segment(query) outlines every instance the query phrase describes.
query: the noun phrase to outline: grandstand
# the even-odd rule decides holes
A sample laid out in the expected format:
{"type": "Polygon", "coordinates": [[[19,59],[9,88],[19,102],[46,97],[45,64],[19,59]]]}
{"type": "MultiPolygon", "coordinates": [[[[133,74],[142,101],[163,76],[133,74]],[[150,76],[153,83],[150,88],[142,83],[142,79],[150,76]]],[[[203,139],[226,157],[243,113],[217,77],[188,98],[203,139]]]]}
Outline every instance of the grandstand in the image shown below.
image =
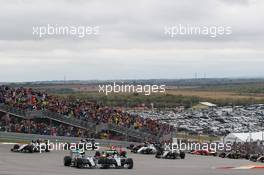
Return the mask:
{"type": "Polygon", "coordinates": [[[19,132],[32,133],[54,135],[60,134],[58,135],[81,137],[92,137],[99,138],[106,135],[107,139],[117,139],[142,142],[143,141],[162,141],[164,135],[166,139],[173,131],[173,127],[165,123],[161,123],[156,120],[142,117],[136,114],[130,114],[121,110],[100,105],[86,101],[73,98],[62,98],[28,88],[11,88],[7,86],[0,86],[0,104],[1,120],[0,126],[2,131],[19,132]],[[37,133],[35,127],[43,126],[46,132],[37,133]],[[22,125],[22,131],[14,128],[19,124],[22,125]],[[63,130],[64,128],[67,132],[65,133],[61,132],[57,134],[57,130],[63,130]]]}

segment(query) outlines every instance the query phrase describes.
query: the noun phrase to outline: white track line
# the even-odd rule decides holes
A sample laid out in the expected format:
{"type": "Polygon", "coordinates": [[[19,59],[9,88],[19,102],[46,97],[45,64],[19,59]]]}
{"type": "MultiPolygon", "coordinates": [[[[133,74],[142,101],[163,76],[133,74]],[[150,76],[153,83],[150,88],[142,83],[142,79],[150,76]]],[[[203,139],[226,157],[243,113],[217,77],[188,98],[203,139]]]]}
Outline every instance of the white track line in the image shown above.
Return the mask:
{"type": "Polygon", "coordinates": [[[9,145],[10,145],[19,144],[17,143],[5,142],[0,142],[0,144],[9,145]]]}

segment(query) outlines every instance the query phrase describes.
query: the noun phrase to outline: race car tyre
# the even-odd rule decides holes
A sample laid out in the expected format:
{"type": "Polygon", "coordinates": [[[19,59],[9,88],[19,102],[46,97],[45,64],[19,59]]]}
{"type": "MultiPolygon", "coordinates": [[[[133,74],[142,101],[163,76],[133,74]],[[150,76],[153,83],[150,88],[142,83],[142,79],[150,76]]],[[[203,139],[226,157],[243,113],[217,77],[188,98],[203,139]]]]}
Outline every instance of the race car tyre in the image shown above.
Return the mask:
{"type": "Polygon", "coordinates": [[[133,159],[129,158],[126,160],[127,168],[129,169],[133,169],[133,159]]]}
{"type": "Polygon", "coordinates": [[[134,144],[130,144],[128,148],[127,146],[127,149],[131,149],[131,151],[134,147],[134,144]]]}
{"type": "Polygon", "coordinates": [[[160,157],[163,153],[163,152],[159,150],[159,151],[156,152],[156,157],[160,157]]]}
{"type": "Polygon", "coordinates": [[[161,158],[161,155],[160,154],[156,154],[155,157],[157,158],[161,158]]]}
{"type": "Polygon", "coordinates": [[[185,159],[185,153],[181,151],[180,153],[180,157],[181,159],[185,159]]]}
{"type": "Polygon", "coordinates": [[[18,150],[20,146],[16,144],[15,146],[14,144],[13,150],[18,150]]]}
{"type": "Polygon", "coordinates": [[[47,145],[46,145],[45,149],[46,147],[45,152],[50,152],[51,148],[47,145]]]}
{"type": "Polygon", "coordinates": [[[83,160],[81,158],[77,158],[76,163],[76,167],[81,169],[82,167],[83,169],[83,160]]]}
{"type": "Polygon", "coordinates": [[[216,151],[215,153],[211,154],[216,157],[217,155],[216,151]]]}
{"type": "Polygon", "coordinates": [[[264,163],[264,156],[262,156],[258,158],[258,161],[262,163],[264,163]]]}
{"type": "Polygon", "coordinates": [[[33,146],[29,146],[28,145],[27,150],[29,153],[33,153],[34,151],[34,147],[33,146]]]}
{"type": "Polygon", "coordinates": [[[255,154],[252,155],[251,154],[249,160],[255,162],[256,162],[259,156],[255,154]]]}
{"type": "Polygon", "coordinates": [[[69,156],[65,156],[64,159],[64,166],[70,166],[71,164],[71,157],[69,156]]]}
{"type": "Polygon", "coordinates": [[[167,158],[176,159],[177,157],[176,153],[172,153],[171,155],[167,157],[166,155],[167,158]]]}

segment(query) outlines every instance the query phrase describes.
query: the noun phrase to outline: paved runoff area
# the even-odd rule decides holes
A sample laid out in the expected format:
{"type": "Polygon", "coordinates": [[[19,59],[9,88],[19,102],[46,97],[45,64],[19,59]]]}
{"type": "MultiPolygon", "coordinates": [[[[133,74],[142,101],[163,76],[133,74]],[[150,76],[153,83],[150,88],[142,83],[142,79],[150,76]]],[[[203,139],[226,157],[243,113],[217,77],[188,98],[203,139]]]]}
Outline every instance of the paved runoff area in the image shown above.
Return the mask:
{"type": "MultiPolygon", "coordinates": [[[[67,151],[55,151],[48,153],[16,153],[10,152],[10,149],[13,145],[0,144],[0,175],[68,175],[85,175],[89,174],[96,175],[107,175],[105,174],[117,175],[187,175],[246,175],[250,174],[255,175],[264,175],[263,163],[256,163],[245,160],[239,160],[225,159],[217,157],[186,155],[186,159],[182,160],[178,159],[174,160],[157,159],[152,155],[141,155],[129,153],[129,157],[134,158],[134,167],[132,170],[124,169],[80,169],[69,167],[63,167],[63,157],[70,153],[67,151]]],[[[87,154],[95,154],[91,152],[87,154]]]]}

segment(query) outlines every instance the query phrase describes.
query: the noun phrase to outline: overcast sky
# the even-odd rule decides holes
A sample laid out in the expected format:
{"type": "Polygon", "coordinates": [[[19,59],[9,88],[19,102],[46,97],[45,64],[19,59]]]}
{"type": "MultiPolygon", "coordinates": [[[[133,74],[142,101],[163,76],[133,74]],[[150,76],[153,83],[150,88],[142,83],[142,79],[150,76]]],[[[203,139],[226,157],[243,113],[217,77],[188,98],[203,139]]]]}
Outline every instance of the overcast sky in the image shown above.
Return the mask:
{"type": "Polygon", "coordinates": [[[264,77],[264,20],[264,0],[258,0],[144,0],[31,0],[0,0],[0,82],[17,81],[63,80],[64,75],[69,80],[110,79],[128,79],[169,78],[193,78],[196,72],[199,77],[264,77]],[[33,26],[41,26],[46,24],[73,26],[99,26],[100,35],[79,38],[66,36],[58,37],[54,36],[39,38],[32,34],[33,26]],[[164,34],[164,26],[175,26],[181,24],[195,26],[232,26],[232,34],[213,38],[206,36],[186,36],[170,38],[164,34]]]}

